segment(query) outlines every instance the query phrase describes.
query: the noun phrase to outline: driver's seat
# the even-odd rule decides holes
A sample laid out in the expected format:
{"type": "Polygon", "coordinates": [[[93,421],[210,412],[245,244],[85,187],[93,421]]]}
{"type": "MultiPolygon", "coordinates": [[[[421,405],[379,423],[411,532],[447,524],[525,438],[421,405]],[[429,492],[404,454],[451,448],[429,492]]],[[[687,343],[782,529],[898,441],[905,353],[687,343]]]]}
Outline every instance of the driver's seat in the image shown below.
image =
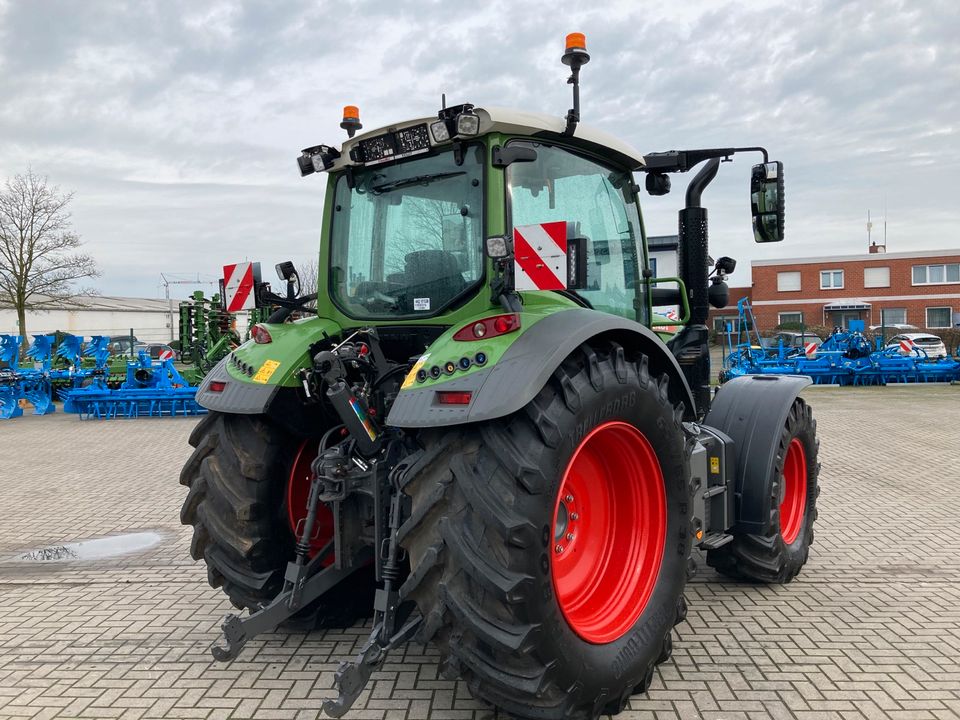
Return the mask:
{"type": "Polygon", "coordinates": [[[411,252],[405,256],[405,279],[408,311],[421,312],[434,311],[448,302],[466,287],[457,258],[452,253],[437,249],[430,249],[411,252]]]}

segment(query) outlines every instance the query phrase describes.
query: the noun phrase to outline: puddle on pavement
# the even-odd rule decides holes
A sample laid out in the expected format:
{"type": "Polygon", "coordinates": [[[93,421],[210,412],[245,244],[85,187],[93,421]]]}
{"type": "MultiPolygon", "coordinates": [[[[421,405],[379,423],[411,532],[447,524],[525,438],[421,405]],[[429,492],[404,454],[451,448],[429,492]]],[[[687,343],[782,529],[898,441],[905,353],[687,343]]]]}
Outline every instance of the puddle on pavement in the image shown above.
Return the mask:
{"type": "Polygon", "coordinates": [[[28,562],[79,561],[98,560],[141,552],[158,544],[162,538],[157,532],[139,532],[80,541],[35,549],[16,556],[14,560],[28,562]]]}

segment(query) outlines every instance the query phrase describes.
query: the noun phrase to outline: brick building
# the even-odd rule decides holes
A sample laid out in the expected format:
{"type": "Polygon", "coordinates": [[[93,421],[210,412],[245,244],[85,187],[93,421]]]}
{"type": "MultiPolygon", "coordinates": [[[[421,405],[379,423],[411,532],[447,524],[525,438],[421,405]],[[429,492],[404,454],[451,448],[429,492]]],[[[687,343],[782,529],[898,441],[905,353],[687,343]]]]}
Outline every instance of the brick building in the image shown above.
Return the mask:
{"type": "Polygon", "coordinates": [[[736,300],[746,295],[750,296],[757,324],[763,332],[783,323],[848,327],[850,320],[863,320],[867,326],[905,324],[934,331],[960,325],[960,249],[887,253],[880,246],[873,246],[869,254],[752,261],[752,284],[750,288],[731,288],[729,307],[711,312],[711,325],[718,330],[727,321],[736,319],[736,300]]]}

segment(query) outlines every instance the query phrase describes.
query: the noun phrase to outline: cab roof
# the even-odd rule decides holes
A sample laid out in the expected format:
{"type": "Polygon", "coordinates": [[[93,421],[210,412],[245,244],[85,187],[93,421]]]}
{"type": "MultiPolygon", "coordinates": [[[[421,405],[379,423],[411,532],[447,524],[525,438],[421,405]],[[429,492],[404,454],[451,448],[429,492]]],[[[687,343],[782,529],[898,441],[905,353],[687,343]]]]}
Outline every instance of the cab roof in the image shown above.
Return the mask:
{"type": "MultiPolygon", "coordinates": [[[[522,135],[545,140],[560,140],[573,146],[605,155],[633,170],[641,169],[645,164],[643,155],[627,143],[603,131],[582,123],[577,125],[573,136],[563,135],[567,123],[563,117],[507,108],[491,107],[475,107],[474,111],[480,119],[479,135],[495,132],[513,135],[522,135]]],[[[336,160],[331,170],[354,164],[349,158],[349,150],[361,140],[375,137],[385,132],[437,121],[437,116],[433,115],[383,126],[358,135],[344,142],[341,151],[341,157],[336,160]]],[[[447,142],[433,145],[437,148],[451,143],[447,142]]]]}

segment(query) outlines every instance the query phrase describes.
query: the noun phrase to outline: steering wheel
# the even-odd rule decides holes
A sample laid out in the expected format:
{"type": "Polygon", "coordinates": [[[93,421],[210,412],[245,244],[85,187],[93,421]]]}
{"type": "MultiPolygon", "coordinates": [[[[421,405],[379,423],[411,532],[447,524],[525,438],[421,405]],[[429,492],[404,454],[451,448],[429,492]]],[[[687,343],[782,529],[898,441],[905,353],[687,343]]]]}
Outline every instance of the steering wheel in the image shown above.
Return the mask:
{"type": "Polygon", "coordinates": [[[399,299],[386,294],[372,283],[363,283],[358,289],[354,299],[368,308],[372,310],[379,309],[389,310],[396,306],[399,299]]]}

